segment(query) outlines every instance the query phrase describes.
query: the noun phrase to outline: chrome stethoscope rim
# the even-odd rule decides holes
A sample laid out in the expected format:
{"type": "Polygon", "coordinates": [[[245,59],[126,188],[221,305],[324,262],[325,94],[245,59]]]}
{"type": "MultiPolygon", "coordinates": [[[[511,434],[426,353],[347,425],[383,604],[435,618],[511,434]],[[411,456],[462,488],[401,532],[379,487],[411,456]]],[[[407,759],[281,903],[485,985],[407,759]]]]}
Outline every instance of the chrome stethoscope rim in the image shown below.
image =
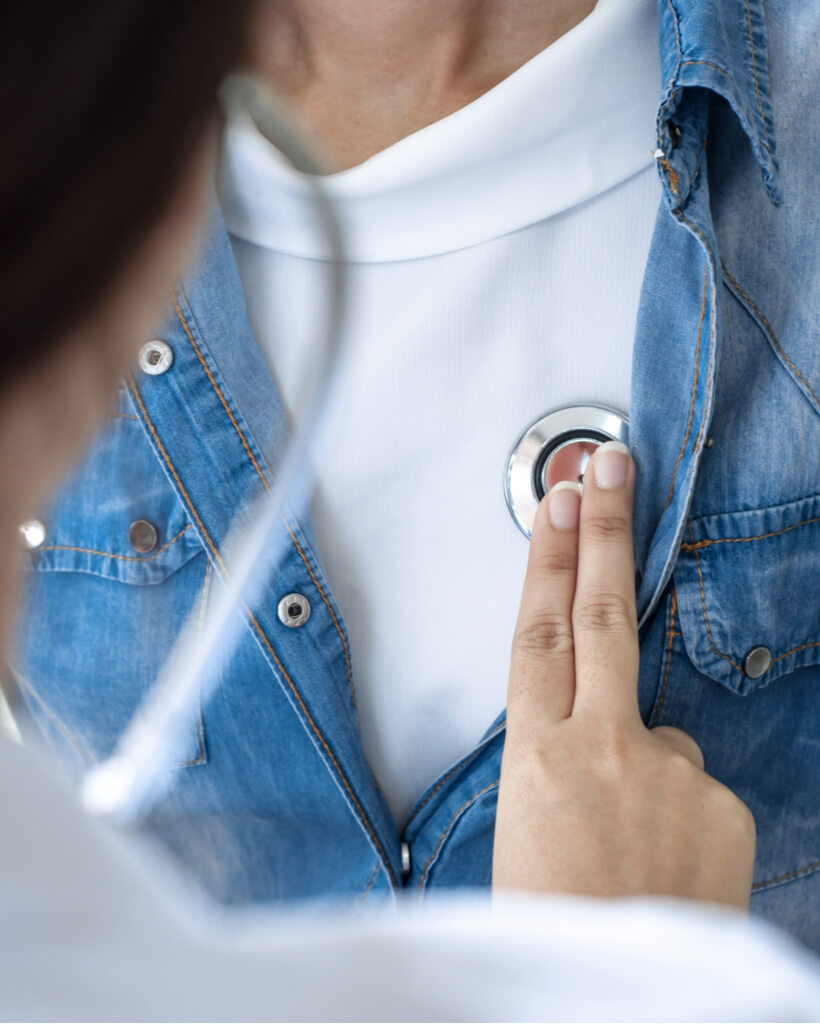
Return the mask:
{"type": "Polygon", "coordinates": [[[505,500],[514,521],[526,538],[530,539],[538,505],[548,490],[545,483],[549,463],[556,453],[569,444],[579,442],[599,444],[612,440],[628,445],[628,418],[617,410],[607,406],[590,404],[559,407],[535,419],[521,433],[512,446],[505,462],[503,483],[505,500]]]}

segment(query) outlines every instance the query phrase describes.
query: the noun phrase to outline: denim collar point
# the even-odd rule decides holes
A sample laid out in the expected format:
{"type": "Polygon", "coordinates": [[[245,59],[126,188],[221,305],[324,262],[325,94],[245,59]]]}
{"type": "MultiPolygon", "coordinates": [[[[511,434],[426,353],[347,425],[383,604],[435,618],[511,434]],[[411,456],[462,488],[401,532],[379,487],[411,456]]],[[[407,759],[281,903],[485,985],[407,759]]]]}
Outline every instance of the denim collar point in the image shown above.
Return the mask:
{"type": "Polygon", "coordinates": [[[762,0],[728,0],[707,4],[684,3],[679,0],[659,0],[661,57],[665,88],[658,116],[658,146],[665,152],[665,184],[670,205],[674,208],[683,205],[688,194],[689,175],[684,146],[674,146],[669,127],[675,122],[682,130],[682,144],[691,128],[689,119],[700,106],[696,97],[686,96],[696,90],[706,90],[725,99],[739,120],[762,172],[763,182],[772,203],[778,205],[781,199],[776,151],[774,119],[769,92],[768,54],[765,17],[762,0]]]}

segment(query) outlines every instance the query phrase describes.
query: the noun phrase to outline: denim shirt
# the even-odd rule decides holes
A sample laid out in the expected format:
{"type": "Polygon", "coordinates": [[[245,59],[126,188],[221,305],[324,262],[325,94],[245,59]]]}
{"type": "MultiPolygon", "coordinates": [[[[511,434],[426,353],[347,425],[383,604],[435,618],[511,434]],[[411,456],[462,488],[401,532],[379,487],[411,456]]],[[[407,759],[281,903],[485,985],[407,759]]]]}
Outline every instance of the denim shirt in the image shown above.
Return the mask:
{"type": "MultiPolygon", "coordinates": [[[[820,949],[820,653],[820,283],[818,279],[818,7],[787,0],[693,0],[659,0],[662,85],[657,121],[657,160],[663,191],[642,291],[634,346],[630,440],[637,467],[635,532],[641,648],[639,701],[646,724],[679,726],[698,739],[708,770],[750,805],[759,833],[751,908],[820,949]],[[763,647],[771,661],[761,675],[749,653],[763,647]]],[[[49,536],[28,558],[27,605],[14,666],[33,715],[58,748],[81,765],[105,756],[149,687],[189,612],[205,605],[226,571],[220,551],[235,514],[271,483],[270,454],[286,434],[285,418],[272,379],[249,325],[230,245],[218,216],[199,266],[181,288],[161,336],[174,352],[173,367],[162,375],[136,372],[120,395],[116,414],[45,516],[49,536]],[[156,525],[160,541],[152,554],[138,555],[128,543],[129,524],[144,518],[156,525]]],[[[406,890],[488,886],[504,724],[502,712],[477,745],[421,794],[400,835],[362,753],[349,638],[319,560],[308,512],[284,520],[286,553],[247,617],[244,640],[219,666],[219,686],[191,719],[168,790],[146,823],[218,899],[236,903],[322,895],[369,899],[406,890]],[[301,628],[286,628],[277,616],[277,604],[289,592],[306,596],[313,611],[301,628]]]]}

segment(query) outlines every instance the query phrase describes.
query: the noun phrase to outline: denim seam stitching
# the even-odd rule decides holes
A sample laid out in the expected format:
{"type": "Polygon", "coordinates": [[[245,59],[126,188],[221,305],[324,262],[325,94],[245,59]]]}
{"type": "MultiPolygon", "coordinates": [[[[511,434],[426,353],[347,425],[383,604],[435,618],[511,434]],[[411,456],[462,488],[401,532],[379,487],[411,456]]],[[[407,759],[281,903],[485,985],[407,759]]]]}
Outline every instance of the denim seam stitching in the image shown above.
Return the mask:
{"type": "MultiPolygon", "coordinates": [[[[687,546],[687,550],[694,550],[696,559],[704,621],[710,645],[714,653],[726,660],[736,669],[744,675],[742,668],[728,655],[718,650],[714,644],[709,623],[706,609],[704,588],[698,551],[696,546],[687,546]]],[[[771,659],[770,665],[801,651],[820,646],[820,641],[802,643],[771,659]]],[[[797,527],[793,526],[766,536],[774,536],[797,527]]],[[[761,538],[736,538],[734,539],[726,539],[726,543],[733,540],[756,540],[761,538]]],[[[709,543],[718,543],[722,541],[709,542],[709,543]]],[[[690,534],[692,532],[690,523],[690,534]]],[[[813,522],[818,520],[809,520],[813,522]]]]}
{"type": "Polygon", "coordinates": [[[752,885],[752,891],[758,890],[768,886],[772,886],[786,882],[814,872],[820,869],[820,859],[804,867],[782,875],[756,883],[752,885]]]}
{"type": "MultiPolygon", "coordinates": [[[[207,376],[212,387],[224,408],[249,458],[267,493],[270,493],[270,487],[252,450],[210,368],[207,364],[197,344],[177,297],[174,297],[174,303],[176,312],[191,345],[207,376]]],[[[329,612],[342,644],[348,680],[354,707],[356,703],[348,645],[333,609],[322,587],[307,560],[304,553],[288,523],[282,517],[282,521],[322,600],[329,612]]]]}
{"type": "MultiPolygon", "coordinates": [[[[677,196],[679,182],[677,173],[671,166],[661,144],[660,125],[664,120],[666,112],[676,96],[676,91],[671,91],[658,116],[658,124],[656,141],[658,150],[662,151],[663,155],[658,158],[661,165],[667,174],[671,191],[677,196]]],[[[681,66],[682,54],[680,35],[680,18],[671,0],[666,0],[666,4],[672,18],[677,58],[675,71],[666,88],[672,90],[677,80],[681,66]]]]}
{"type": "MultiPolygon", "coordinates": [[[[474,750],[460,760],[436,786],[418,807],[415,811],[412,817],[417,817],[423,809],[436,794],[447,782],[450,778],[460,770],[468,765],[474,758],[478,756],[479,750],[474,750]]],[[[486,743],[496,736],[506,725],[506,718],[482,741],[486,743]]]]}
{"type": "Polygon", "coordinates": [[[433,851],[422,869],[417,887],[419,892],[423,890],[429,869],[441,850],[442,846],[451,832],[454,826],[464,811],[480,797],[494,788],[498,787],[501,778],[499,778],[476,793],[458,809],[440,837],[433,851]]]}
{"type": "Polygon", "coordinates": [[[749,39],[754,86],[759,110],[766,140],[766,146],[771,158],[772,156],[772,149],[761,98],[758,79],[756,56],[753,38],[749,0],[745,0],[746,15],[747,27],[749,39]]]}
{"type": "Polygon", "coordinates": [[[381,870],[381,865],[377,865],[377,866],[368,884],[360,896],[358,901],[359,903],[363,902],[375,883],[381,870]]]}
{"type": "Polygon", "coordinates": [[[65,546],[51,545],[38,547],[35,552],[52,551],[69,551],[94,555],[128,562],[149,563],[155,560],[172,546],[177,543],[190,527],[189,523],[173,538],[149,557],[131,556],[125,556],[104,551],[74,546],[65,546]]]}
{"type": "Polygon", "coordinates": [[[666,3],[672,17],[674,33],[673,34],[675,43],[679,67],[682,57],[682,47],[680,33],[680,18],[677,10],[671,0],[666,0],[666,3]]]}
{"type": "Polygon", "coordinates": [[[753,509],[727,509],[721,512],[700,513],[691,517],[691,522],[696,523],[719,516],[725,516],[729,515],[734,516],[744,515],[753,512],[766,511],[785,508],[811,500],[816,502],[820,497],[820,492],[815,491],[809,494],[800,496],[785,502],[778,502],[770,504],[758,506],[753,509]]]}
{"type": "Polygon", "coordinates": [[[673,471],[666,503],[664,509],[670,505],[673,497],[677,472],[688,442],[693,421],[699,374],[699,362],[702,334],[702,328],[705,314],[708,278],[708,264],[704,263],[703,276],[703,292],[697,334],[694,373],[688,420],[685,435],[673,471]]]}
{"type": "MultiPolygon", "coordinates": [[[[681,550],[688,552],[695,551],[715,544],[726,543],[746,543],[770,538],[812,523],[820,522],[820,517],[814,517],[783,528],[781,530],[750,537],[743,537],[708,539],[681,544],[681,550]]],[[[693,531],[689,531],[694,536],[693,531]]]]}
{"type": "MultiPolygon", "coordinates": [[[[693,452],[698,450],[706,423],[706,415],[711,395],[712,379],[712,368],[716,345],[716,324],[715,320],[716,304],[716,294],[712,288],[712,301],[710,305],[710,333],[709,337],[710,343],[709,359],[707,369],[707,385],[704,397],[703,412],[699,430],[693,446],[693,452]]],[[[697,233],[708,250],[707,241],[702,231],[678,209],[675,214],[680,220],[687,224],[697,233]]]]}
{"type": "Polygon", "coordinates": [[[655,727],[658,723],[665,699],[670,673],[672,652],[676,633],[674,629],[674,623],[677,603],[674,583],[671,587],[668,625],[666,633],[666,662],[662,687],[655,710],[650,723],[650,728],[655,727]]]}
{"type": "MultiPolygon", "coordinates": [[[[302,713],[325,751],[359,815],[383,860],[392,881],[396,886],[396,880],[389,861],[377,836],[339,764],[323,735],[314,721],[300,693],[287,672],[264,631],[248,606],[242,601],[242,606],[257,634],[273,659],[282,676],[288,685],[302,713]]],[[[230,581],[230,574],[220,554],[203,523],[177,471],[161,441],[139,393],[134,378],[130,377],[131,390],[161,456],[167,465],[181,492],[215,560],[221,568],[226,579],[230,581]]]]}
{"type": "Polygon", "coordinates": [[[138,417],[130,414],[125,414],[120,412],[116,412],[112,414],[113,418],[117,418],[138,421],[138,417]]]}
{"type": "MultiPolygon", "coordinates": [[[[732,84],[740,97],[741,92],[740,87],[733,75],[716,63],[706,60],[687,60],[681,62],[681,67],[686,66],[703,65],[711,67],[726,77],[732,84]]],[[[751,118],[746,104],[741,99],[740,104],[744,117],[751,123],[751,118]]]]}
{"type": "Polygon", "coordinates": [[[807,380],[779,343],[769,322],[759,308],[729,272],[722,261],[721,266],[724,275],[751,307],[762,322],[764,331],[779,352],[799,379],[804,385],[818,406],[820,406],[820,400],[807,380]]]}
{"type": "MultiPolygon", "coordinates": [[[[696,562],[699,584],[703,617],[708,639],[713,652],[721,658],[728,662],[739,672],[743,674],[742,668],[727,654],[717,649],[714,643],[708,618],[706,607],[704,587],[699,554],[695,551],[696,562]]],[[[690,534],[694,537],[690,522],[689,526],[690,534]]]]}

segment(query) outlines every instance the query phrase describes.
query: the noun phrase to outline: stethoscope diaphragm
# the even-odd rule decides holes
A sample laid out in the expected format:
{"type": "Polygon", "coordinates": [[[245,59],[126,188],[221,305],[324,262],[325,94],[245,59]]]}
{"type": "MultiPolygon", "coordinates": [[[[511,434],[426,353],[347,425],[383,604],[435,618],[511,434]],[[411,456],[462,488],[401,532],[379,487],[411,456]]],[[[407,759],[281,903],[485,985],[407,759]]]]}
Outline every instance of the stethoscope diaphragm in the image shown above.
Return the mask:
{"type": "Polygon", "coordinates": [[[504,488],[506,503],[515,522],[526,537],[530,538],[537,508],[540,501],[557,482],[565,479],[582,484],[586,465],[594,450],[602,443],[614,440],[628,445],[628,417],[604,405],[562,406],[543,415],[526,427],[511,449],[505,465],[504,488]]]}

